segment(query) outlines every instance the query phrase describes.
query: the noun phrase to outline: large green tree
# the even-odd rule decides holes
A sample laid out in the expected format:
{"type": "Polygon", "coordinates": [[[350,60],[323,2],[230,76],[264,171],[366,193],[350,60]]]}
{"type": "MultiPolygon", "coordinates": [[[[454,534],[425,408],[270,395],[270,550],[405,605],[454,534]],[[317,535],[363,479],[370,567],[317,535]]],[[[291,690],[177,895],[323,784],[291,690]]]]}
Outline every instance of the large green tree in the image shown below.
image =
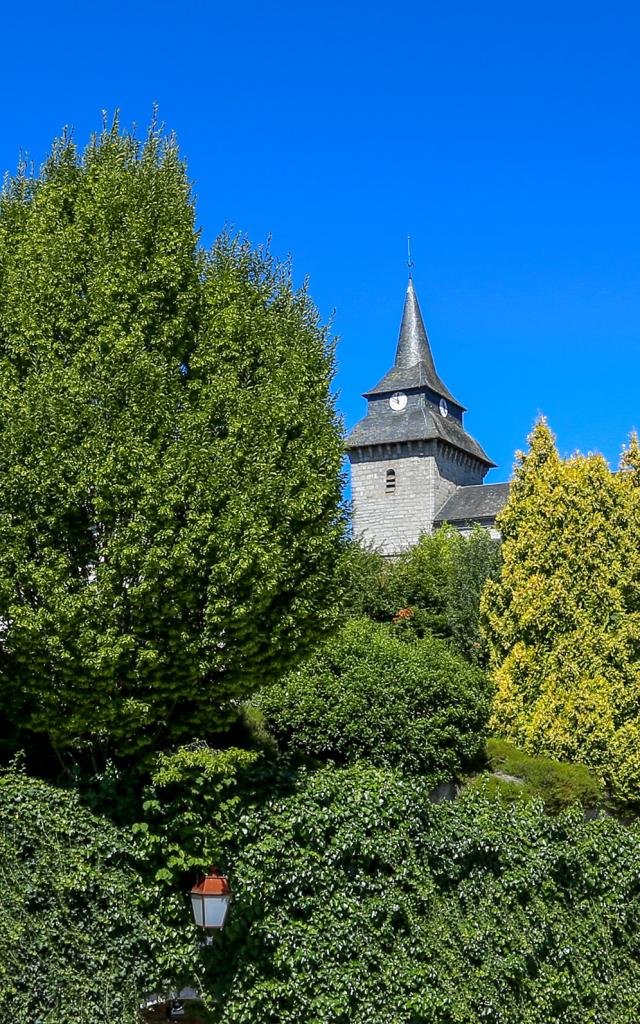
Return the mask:
{"type": "Polygon", "coordinates": [[[341,436],[330,393],[333,349],[306,292],[293,290],[288,269],[241,241],[222,237],[209,253],[200,248],[191,190],[175,141],[152,128],[142,144],[113,123],[79,153],[70,137],[61,138],[37,178],[22,170],[6,185],[0,204],[0,708],[12,727],[48,735],[55,747],[127,752],[222,726],[231,702],[295,663],[332,621],[337,586],[335,568],[341,543],[340,484],[341,436]]]}
{"type": "Polygon", "coordinates": [[[640,509],[639,505],[640,459],[635,437],[624,455],[620,473],[612,473],[601,455],[577,456],[562,461],[547,423],[540,421],[531,436],[529,451],[519,457],[509,502],[500,519],[504,561],[501,580],[488,582],[483,598],[490,639],[492,669],[497,687],[494,721],[496,728],[532,752],[545,752],[561,759],[581,761],[597,769],[620,798],[640,801],[640,509]]]}

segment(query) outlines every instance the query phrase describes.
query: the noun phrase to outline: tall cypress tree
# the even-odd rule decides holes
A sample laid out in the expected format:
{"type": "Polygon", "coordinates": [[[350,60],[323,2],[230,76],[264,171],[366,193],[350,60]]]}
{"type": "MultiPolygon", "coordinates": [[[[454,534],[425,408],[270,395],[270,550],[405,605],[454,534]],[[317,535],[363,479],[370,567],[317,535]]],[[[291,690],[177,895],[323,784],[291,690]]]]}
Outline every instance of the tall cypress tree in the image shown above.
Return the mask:
{"type": "Polygon", "coordinates": [[[628,472],[612,473],[601,455],[577,456],[561,461],[547,423],[540,421],[531,436],[529,452],[519,457],[509,502],[498,521],[504,537],[502,579],[488,582],[482,598],[491,648],[491,664],[497,688],[494,727],[532,751],[583,762],[596,768],[621,798],[640,801],[640,598],[638,476],[640,462],[635,438],[623,462],[628,472]]]}
{"type": "Polygon", "coordinates": [[[21,171],[6,184],[0,205],[0,706],[12,728],[47,734],[54,746],[125,752],[200,735],[225,725],[232,703],[299,658],[331,622],[336,592],[336,560],[341,543],[340,482],[341,437],[330,393],[333,351],[307,294],[293,290],[287,269],[250,245],[222,237],[209,254],[199,247],[191,190],[175,140],[152,127],[143,143],[113,122],[80,155],[69,135],[60,139],[36,179],[21,171]]]}

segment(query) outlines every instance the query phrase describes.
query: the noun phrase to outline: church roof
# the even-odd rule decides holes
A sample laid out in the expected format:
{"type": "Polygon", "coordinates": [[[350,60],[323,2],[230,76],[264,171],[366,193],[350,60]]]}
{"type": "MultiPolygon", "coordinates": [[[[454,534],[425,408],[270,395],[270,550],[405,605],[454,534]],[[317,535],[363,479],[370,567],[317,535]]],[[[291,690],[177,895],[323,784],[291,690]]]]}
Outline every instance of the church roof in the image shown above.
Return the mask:
{"type": "Polygon", "coordinates": [[[475,457],[490,467],[494,465],[479,444],[464,429],[460,422],[452,416],[444,417],[426,406],[394,413],[390,416],[382,416],[369,414],[354,427],[347,440],[347,450],[373,445],[409,441],[441,440],[475,457]]]}
{"type": "Polygon", "coordinates": [[[459,487],[439,511],[434,520],[434,524],[471,522],[486,519],[494,519],[507,503],[510,483],[495,483],[464,486],[459,487]]]}
{"type": "Polygon", "coordinates": [[[433,391],[463,409],[437,374],[428,337],[411,277],[410,277],[406,294],[394,366],[373,389],[365,394],[365,398],[377,394],[428,386],[433,391]]]}

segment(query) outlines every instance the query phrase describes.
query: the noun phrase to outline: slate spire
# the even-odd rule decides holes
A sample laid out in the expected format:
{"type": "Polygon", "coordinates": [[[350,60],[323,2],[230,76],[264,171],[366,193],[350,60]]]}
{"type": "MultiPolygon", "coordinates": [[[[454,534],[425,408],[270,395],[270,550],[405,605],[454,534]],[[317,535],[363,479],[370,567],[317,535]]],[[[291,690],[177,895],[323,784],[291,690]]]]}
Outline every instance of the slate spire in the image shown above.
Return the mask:
{"type": "Polygon", "coordinates": [[[411,277],[410,276],[406,294],[398,343],[394,365],[398,367],[407,368],[422,362],[437,380],[437,376],[428,337],[411,277]]]}
{"type": "Polygon", "coordinates": [[[437,374],[428,337],[411,277],[408,283],[394,365],[376,387],[366,393],[366,397],[376,394],[427,386],[438,395],[464,409],[457,401],[437,374]]]}
{"type": "Polygon", "coordinates": [[[428,337],[412,281],[410,276],[406,293],[394,365],[374,388],[364,394],[370,403],[367,414],[352,430],[347,440],[347,447],[349,451],[385,444],[400,444],[411,441],[439,441],[470,456],[486,469],[494,465],[480,446],[464,429],[463,420],[464,407],[456,400],[437,374],[428,337]],[[390,399],[398,392],[404,392],[408,399],[396,412],[386,399],[390,399]]]}

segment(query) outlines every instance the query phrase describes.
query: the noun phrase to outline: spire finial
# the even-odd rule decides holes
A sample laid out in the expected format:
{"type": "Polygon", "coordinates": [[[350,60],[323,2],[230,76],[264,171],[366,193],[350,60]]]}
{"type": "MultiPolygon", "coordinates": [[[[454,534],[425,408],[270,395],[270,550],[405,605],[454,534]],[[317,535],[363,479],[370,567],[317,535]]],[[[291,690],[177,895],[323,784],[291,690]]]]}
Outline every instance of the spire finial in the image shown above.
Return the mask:
{"type": "Polygon", "coordinates": [[[411,250],[410,237],[408,234],[407,239],[407,253],[408,257],[407,262],[407,266],[409,270],[409,279],[412,280],[412,271],[414,264],[411,258],[411,250]]]}

